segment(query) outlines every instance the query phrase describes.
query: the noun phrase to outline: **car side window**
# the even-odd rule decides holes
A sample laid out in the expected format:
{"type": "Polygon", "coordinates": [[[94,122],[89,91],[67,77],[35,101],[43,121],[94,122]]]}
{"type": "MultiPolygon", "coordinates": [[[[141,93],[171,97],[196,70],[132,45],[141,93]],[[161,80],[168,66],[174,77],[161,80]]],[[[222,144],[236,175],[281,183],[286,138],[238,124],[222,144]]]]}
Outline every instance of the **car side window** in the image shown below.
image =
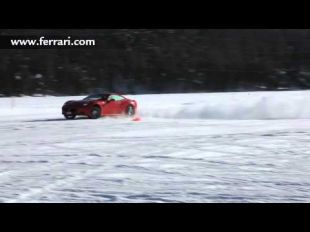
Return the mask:
{"type": "Polygon", "coordinates": [[[118,95],[110,95],[108,99],[110,102],[110,100],[119,101],[123,100],[124,98],[118,95]]]}

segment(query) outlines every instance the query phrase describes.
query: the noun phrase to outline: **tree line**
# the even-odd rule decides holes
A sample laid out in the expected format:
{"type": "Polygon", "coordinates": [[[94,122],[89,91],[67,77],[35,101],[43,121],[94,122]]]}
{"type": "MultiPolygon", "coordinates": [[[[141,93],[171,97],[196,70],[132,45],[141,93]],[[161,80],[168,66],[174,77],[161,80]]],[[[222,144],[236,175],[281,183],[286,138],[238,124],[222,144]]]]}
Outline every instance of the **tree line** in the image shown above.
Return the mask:
{"type": "Polygon", "coordinates": [[[96,47],[92,48],[31,49],[0,49],[0,96],[29,95],[39,94],[54,95],[76,95],[99,91],[114,91],[128,94],[143,93],[204,92],[297,89],[310,89],[310,30],[306,29],[95,29],[73,30],[64,29],[34,30],[0,29],[0,36],[43,36],[47,37],[60,36],[70,36],[74,38],[96,39],[96,47]]]}

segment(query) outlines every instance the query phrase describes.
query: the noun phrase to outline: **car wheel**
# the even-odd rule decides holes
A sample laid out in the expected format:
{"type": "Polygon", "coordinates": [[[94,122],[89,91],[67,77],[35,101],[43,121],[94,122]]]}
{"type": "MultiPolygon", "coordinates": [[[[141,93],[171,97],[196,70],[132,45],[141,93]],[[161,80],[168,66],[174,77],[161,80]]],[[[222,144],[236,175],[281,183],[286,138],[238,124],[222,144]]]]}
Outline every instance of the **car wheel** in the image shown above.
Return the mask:
{"type": "Polygon", "coordinates": [[[126,110],[125,114],[128,116],[134,116],[135,112],[135,108],[131,105],[129,105],[126,110]]]}
{"type": "Polygon", "coordinates": [[[67,119],[71,119],[70,120],[75,118],[77,116],[73,114],[68,115],[70,114],[66,114],[63,116],[67,119]]]}
{"type": "Polygon", "coordinates": [[[92,119],[97,119],[101,117],[101,108],[97,106],[93,107],[90,113],[91,114],[90,117],[92,119]]]}

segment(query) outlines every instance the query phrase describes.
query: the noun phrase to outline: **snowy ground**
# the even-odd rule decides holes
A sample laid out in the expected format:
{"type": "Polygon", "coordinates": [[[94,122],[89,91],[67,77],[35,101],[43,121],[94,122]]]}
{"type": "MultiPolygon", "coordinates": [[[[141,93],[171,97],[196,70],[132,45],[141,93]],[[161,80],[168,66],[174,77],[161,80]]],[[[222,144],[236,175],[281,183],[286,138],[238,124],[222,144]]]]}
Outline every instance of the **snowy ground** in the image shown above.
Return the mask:
{"type": "Polygon", "coordinates": [[[310,91],[298,92],[273,92],[149,95],[130,96],[138,101],[142,120],[137,122],[126,119],[104,118],[98,120],[80,119],[69,121],[63,119],[60,112],[63,102],[69,99],[78,99],[82,97],[44,97],[4,98],[0,99],[0,202],[7,202],[310,202],[310,91]]]}

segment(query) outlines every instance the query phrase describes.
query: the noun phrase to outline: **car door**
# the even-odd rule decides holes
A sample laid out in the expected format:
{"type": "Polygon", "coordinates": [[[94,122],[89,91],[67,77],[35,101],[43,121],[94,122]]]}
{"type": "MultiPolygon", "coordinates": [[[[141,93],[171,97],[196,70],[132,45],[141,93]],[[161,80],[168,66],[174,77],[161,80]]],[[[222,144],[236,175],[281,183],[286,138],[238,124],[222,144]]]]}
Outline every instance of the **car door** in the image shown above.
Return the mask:
{"type": "Polygon", "coordinates": [[[122,96],[118,95],[116,97],[117,106],[116,104],[115,113],[118,114],[123,114],[124,112],[124,110],[127,104],[127,99],[122,96]]]}
{"type": "Polygon", "coordinates": [[[117,102],[115,100],[111,100],[109,101],[103,106],[102,110],[102,114],[105,115],[111,115],[115,114],[115,113],[117,106],[117,102]]]}
{"type": "Polygon", "coordinates": [[[108,101],[103,108],[103,115],[116,115],[121,114],[121,107],[122,101],[124,98],[117,95],[111,95],[108,101]]]}

